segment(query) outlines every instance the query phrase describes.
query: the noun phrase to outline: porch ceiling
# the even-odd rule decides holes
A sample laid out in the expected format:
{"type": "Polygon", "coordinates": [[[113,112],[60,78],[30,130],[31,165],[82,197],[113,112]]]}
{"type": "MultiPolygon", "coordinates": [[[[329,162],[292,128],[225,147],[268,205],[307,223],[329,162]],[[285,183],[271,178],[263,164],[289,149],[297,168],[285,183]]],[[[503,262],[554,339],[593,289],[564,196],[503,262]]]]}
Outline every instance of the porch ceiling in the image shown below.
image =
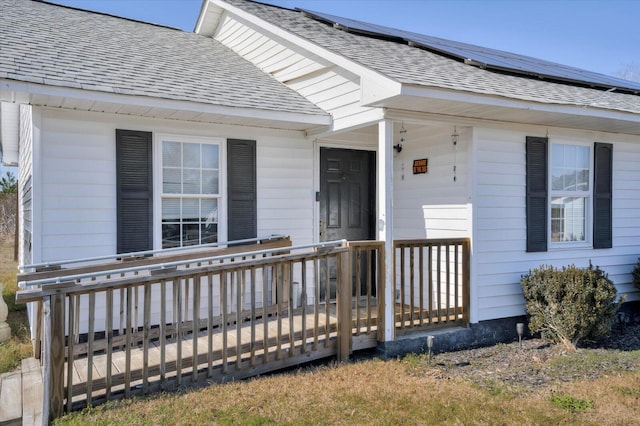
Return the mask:
{"type": "Polygon", "coordinates": [[[528,102],[516,102],[499,98],[492,98],[476,96],[451,96],[443,98],[428,96],[400,95],[378,101],[375,106],[395,110],[434,114],[444,117],[449,117],[458,121],[463,119],[488,120],[501,122],[547,126],[636,135],[640,135],[640,114],[608,110],[589,105],[579,106],[574,106],[528,102]]]}

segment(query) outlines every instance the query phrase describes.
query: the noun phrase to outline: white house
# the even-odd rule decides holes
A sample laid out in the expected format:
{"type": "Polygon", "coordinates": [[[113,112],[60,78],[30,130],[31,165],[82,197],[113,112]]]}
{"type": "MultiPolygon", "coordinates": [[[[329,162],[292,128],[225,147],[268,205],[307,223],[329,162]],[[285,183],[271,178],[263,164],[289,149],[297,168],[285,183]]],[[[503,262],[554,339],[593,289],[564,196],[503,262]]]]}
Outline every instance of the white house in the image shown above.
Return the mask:
{"type": "MultiPolygon", "coordinates": [[[[19,165],[20,201],[20,262],[26,264],[237,239],[270,234],[288,234],[297,245],[341,238],[383,240],[390,254],[394,239],[470,237],[470,322],[473,327],[524,315],[520,276],[541,264],[586,266],[590,261],[604,269],[629,302],[640,299],[629,275],[640,253],[640,84],[522,56],[495,51],[453,42],[302,10],[292,10],[246,0],[204,0],[194,33],[31,0],[0,0],[0,101],[3,163],[19,165]]],[[[392,256],[388,256],[387,281],[392,280],[392,256]]]]}

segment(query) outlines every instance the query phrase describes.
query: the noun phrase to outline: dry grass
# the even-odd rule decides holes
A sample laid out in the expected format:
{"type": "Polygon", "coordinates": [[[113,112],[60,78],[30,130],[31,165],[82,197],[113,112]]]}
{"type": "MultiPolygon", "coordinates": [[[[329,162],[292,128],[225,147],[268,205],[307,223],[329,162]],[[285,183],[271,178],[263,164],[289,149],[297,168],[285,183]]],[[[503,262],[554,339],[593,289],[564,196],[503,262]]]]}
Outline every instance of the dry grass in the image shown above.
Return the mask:
{"type": "Polygon", "coordinates": [[[5,286],[2,295],[9,308],[9,313],[7,321],[12,331],[12,338],[8,341],[0,344],[0,373],[11,371],[17,367],[22,359],[32,356],[32,345],[30,340],[28,324],[25,305],[15,305],[15,294],[17,290],[16,276],[17,268],[17,263],[13,260],[14,252],[14,242],[13,237],[0,237],[0,282],[5,286]]]}
{"type": "Polygon", "coordinates": [[[60,419],[58,424],[169,424],[330,425],[337,424],[358,425],[471,424],[498,424],[537,425],[541,424],[610,425],[638,424],[640,420],[640,372],[626,373],[598,379],[557,385],[524,395],[494,392],[479,387],[470,382],[444,375],[439,369],[417,364],[410,360],[366,360],[343,365],[315,367],[291,373],[278,374],[242,382],[211,386],[178,394],[166,394],[143,399],[114,402],[60,419]],[[591,408],[581,412],[573,412],[551,403],[552,392],[592,401],[591,408]]]}

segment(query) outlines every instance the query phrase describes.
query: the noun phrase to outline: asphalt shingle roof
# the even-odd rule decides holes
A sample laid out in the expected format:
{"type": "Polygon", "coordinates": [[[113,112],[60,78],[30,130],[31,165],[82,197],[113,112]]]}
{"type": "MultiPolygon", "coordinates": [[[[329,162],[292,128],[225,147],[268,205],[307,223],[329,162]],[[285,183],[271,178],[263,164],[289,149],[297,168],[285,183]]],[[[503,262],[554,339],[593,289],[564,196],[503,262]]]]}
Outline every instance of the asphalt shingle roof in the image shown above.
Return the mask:
{"type": "Polygon", "coordinates": [[[629,94],[611,92],[568,84],[557,83],[495,72],[468,65],[456,60],[422,49],[403,44],[345,32],[305,16],[299,11],[243,0],[225,0],[225,1],[303,38],[403,84],[447,89],[542,103],[583,106],[636,113],[640,113],[640,96],[629,94]]]}
{"type": "Polygon", "coordinates": [[[250,108],[316,115],[328,115],[324,111],[219,43],[210,38],[179,30],[107,15],[29,0],[0,0],[0,79],[4,79],[113,93],[189,101],[222,106],[250,108]]]}

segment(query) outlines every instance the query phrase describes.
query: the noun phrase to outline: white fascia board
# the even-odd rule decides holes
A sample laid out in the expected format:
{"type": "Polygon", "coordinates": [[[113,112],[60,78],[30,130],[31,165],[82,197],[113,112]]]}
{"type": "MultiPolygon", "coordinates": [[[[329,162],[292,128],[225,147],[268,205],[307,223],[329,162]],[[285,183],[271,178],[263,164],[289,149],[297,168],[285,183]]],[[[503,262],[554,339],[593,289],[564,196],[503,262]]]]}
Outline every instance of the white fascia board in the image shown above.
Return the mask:
{"type": "Polygon", "coordinates": [[[384,74],[378,72],[323,47],[315,43],[288,31],[278,26],[265,21],[259,17],[227,3],[222,0],[211,0],[208,2],[224,9],[238,18],[261,28],[277,37],[279,42],[295,51],[300,48],[309,52],[344,69],[357,75],[362,79],[390,91],[399,93],[402,84],[384,74]]]}
{"type": "Polygon", "coordinates": [[[553,103],[546,103],[513,99],[497,96],[445,89],[426,87],[409,86],[402,85],[401,95],[415,97],[462,102],[483,105],[534,111],[582,116],[587,117],[601,118],[634,122],[640,123],[640,114],[629,112],[613,110],[608,110],[592,105],[572,105],[553,103]]]}
{"type": "Polygon", "coordinates": [[[249,118],[298,123],[319,126],[327,126],[331,125],[332,120],[330,115],[318,115],[257,109],[242,107],[234,107],[179,100],[166,99],[153,97],[120,94],[85,90],[80,89],[21,82],[10,80],[0,80],[0,100],[7,101],[15,97],[15,93],[25,93],[29,95],[41,95],[62,97],[81,100],[144,107],[222,115],[243,118],[249,118]]]}
{"type": "Polygon", "coordinates": [[[20,105],[16,103],[4,102],[0,102],[0,159],[3,164],[9,166],[18,166],[19,148],[20,120],[20,105]]]}
{"type": "Polygon", "coordinates": [[[210,8],[214,8],[208,0],[203,0],[203,1],[194,29],[194,33],[205,36],[212,36],[215,31],[218,24],[219,16],[222,11],[223,10],[216,6],[217,12],[217,20],[211,17],[215,12],[210,12],[210,8]]]}
{"type": "Polygon", "coordinates": [[[382,120],[388,118],[385,109],[381,108],[376,108],[364,113],[358,114],[356,121],[349,117],[334,120],[333,124],[330,128],[324,127],[319,127],[306,132],[307,137],[320,138],[327,136],[333,136],[339,134],[344,133],[377,124],[382,120]]]}

